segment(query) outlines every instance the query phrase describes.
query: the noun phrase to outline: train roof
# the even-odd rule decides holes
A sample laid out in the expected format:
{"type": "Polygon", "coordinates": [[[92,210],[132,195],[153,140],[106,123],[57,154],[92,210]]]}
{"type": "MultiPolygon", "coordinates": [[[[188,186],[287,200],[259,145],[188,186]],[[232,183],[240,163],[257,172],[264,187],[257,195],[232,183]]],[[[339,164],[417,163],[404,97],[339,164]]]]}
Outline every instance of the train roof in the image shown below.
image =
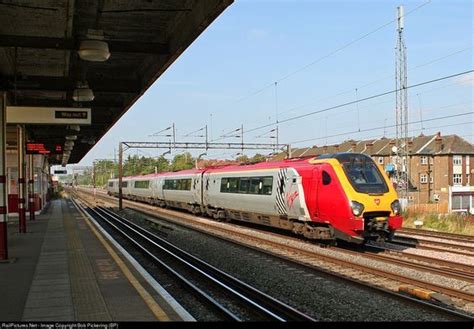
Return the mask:
{"type": "Polygon", "coordinates": [[[234,171],[238,172],[241,171],[248,171],[266,169],[272,169],[294,167],[300,167],[314,164],[310,163],[310,160],[315,160],[336,159],[342,162],[348,161],[351,158],[358,157],[371,158],[363,154],[357,153],[343,153],[324,154],[316,157],[312,156],[301,158],[295,158],[279,161],[263,162],[247,165],[226,165],[213,167],[209,167],[204,169],[192,169],[173,172],[167,172],[135,176],[130,176],[122,178],[127,180],[134,179],[151,179],[155,177],[166,176],[172,176],[191,175],[205,172],[208,173],[214,173],[234,171]]]}
{"type": "Polygon", "coordinates": [[[151,179],[155,177],[166,176],[175,176],[186,175],[190,175],[198,173],[202,173],[205,169],[187,169],[189,170],[184,170],[173,172],[169,172],[155,173],[143,175],[131,176],[124,177],[124,178],[131,179],[151,179]]]}

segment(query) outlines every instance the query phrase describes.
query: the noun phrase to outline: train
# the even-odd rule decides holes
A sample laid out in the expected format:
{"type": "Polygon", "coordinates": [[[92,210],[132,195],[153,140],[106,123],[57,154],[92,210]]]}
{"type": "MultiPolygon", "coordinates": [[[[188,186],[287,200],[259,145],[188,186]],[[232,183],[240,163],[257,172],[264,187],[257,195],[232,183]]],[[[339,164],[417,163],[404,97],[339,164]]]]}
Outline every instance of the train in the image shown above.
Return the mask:
{"type": "MultiPolygon", "coordinates": [[[[322,155],[315,157],[290,159],[246,165],[230,165],[128,177],[122,178],[122,194],[123,198],[147,203],[161,207],[168,207],[187,211],[197,215],[204,215],[220,221],[242,221],[287,230],[306,238],[328,243],[335,243],[339,240],[357,244],[363,244],[371,240],[389,241],[402,225],[401,206],[394,188],[386,173],[367,155],[356,153],[336,153],[322,155]]],[[[107,193],[112,196],[119,196],[119,179],[108,179],[107,193]]]]}

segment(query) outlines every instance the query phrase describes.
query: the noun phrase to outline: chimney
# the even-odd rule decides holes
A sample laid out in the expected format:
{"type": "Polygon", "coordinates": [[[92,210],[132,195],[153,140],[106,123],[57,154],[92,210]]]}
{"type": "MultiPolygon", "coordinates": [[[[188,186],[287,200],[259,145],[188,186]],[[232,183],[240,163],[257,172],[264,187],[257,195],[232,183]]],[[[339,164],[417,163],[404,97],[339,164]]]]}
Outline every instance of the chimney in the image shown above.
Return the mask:
{"type": "Polygon", "coordinates": [[[371,156],[373,151],[373,143],[366,143],[366,151],[367,155],[371,156]]]}
{"type": "Polygon", "coordinates": [[[408,154],[412,154],[413,148],[413,141],[411,140],[409,141],[408,142],[408,154]]]}
{"type": "Polygon", "coordinates": [[[435,153],[439,153],[441,151],[442,143],[442,139],[441,134],[442,133],[438,132],[435,139],[435,153]]]}
{"type": "Polygon", "coordinates": [[[392,150],[395,145],[395,140],[390,140],[389,145],[389,154],[392,155],[393,155],[393,151],[392,150]]]}

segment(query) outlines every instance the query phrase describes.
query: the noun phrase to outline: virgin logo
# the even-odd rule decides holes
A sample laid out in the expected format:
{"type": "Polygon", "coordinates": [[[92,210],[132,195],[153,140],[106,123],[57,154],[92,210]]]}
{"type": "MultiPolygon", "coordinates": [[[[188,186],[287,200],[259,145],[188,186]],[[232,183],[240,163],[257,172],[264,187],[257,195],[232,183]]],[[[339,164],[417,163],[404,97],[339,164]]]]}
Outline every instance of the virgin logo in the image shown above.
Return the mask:
{"type": "Polygon", "coordinates": [[[287,194],[287,203],[290,209],[291,208],[292,208],[294,201],[298,196],[299,195],[298,191],[294,191],[293,193],[289,194],[287,194]]]}
{"type": "Polygon", "coordinates": [[[374,199],[375,204],[378,205],[380,204],[380,199],[374,199]]]}

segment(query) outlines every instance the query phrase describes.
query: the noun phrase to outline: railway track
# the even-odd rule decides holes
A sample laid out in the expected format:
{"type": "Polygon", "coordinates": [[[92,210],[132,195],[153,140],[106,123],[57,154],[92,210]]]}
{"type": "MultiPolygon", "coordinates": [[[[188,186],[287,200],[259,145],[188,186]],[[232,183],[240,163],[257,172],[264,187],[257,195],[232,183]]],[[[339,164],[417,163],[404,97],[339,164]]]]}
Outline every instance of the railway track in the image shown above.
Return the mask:
{"type": "MultiPolygon", "coordinates": [[[[437,274],[456,279],[463,280],[467,282],[474,282],[474,267],[466,264],[447,261],[437,258],[419,255],[402,253],[402,251],[386,247],[371,245],[363,249],[371,253],[365,253],[365,257],[393,263],[415,269],[437,274]]],[[[360,255],[361,251],[354,252],[349,250],[346,248],[335,248],[336,250],[352,255],[360,255]]],[[[133,203],[135,207],[147,207],[148,210],[151,206],[140,203],[133,203]]],[[[301,242],[301,239],[288,236],[284,237],[296,242],[301,242]]],[[[265,232],[266,235],[273,235],[277,237],[281,237],[281,235],[269,232],[265,232]]],[[[113,200],[115,199],[105,194],[101,196],[109,200],[113,200]]]]}
{"type": "MultiPolygon", "coordinates": [[[[225,224],[201,219],[195,219],[200,224],[184,222],[183,218],[194,217],[187,214],[171,215],[172,211],[160,209],[160,212],[165,212],[168,221],[172,217],[171,221],[176,224],[190,227],[196,230],[238,243],[251,248],[307,266],[311,267],[317,270],[322,270],[361,282],[397,292],[401,284],[407,284],[444,294],[463,304],[474,302],[474,297],[472,293],[405,276],[385,270],[383,265],[378,268],[372,268],[346,259],[342,260],[335,256],[307,250],[303,247],[290,246],[296,244],[312,245],[297,239],[285,237],[286,242],[276,242],[271,235],[265,232],[266,238],[254,236],[237,231],[230,226],[225,224]]],[[[393,256],[393,251],[389,251],[385,254],[362,253],[362,256],[397,265],[448,277],[463,281],[467,284],[472,283],[472,267],[460,265],[455,268],[448,266],[449,262],[433,265],[433,260],[426,257],[410,255],[411,262],[393,256]],[[430,260],[431,264],[421,264],[418,262],[426,262],[430,260]]],[[[158,216],[154,207],[147,205],[126,201],[127,204],[133,205],[133,209],[143,213],[148,216],[158,216]]],[[[361,256],[360,252],[347,251],[343,251],[350,256],[361,256]]],[[[102,196],[106,199],[111,200],[109,196],[102,196]]]]}
{"type": "Polygon", "coordinates": [[[199,259],[173,245],[156,235],[104,208],[90,206],[86,209],[79,204],[81,208],[95,219],[105,223],[124,238],[132,245],[155,264],[172,276],[217,313],[221,317],[227,320],[239,321],[244,320],[298,321],[314,321],[314,319],[290,306],[285,304],[199,259]]]}
{"type": "Polygon", "coordinates": [[[449,240],[459,242],[463,242],[474,243],[474,236],[442,232],[428,230],[420,229],[404,228],[397,231],[397,235],[401,234],[406,235],[416,235],[430,237],[435,237],[449,240]]]}
{"type": "Polygon", "coordinates": [[[389,243],[393,244],[408,247],[421,249],[432,250],[442,252],[448,252],[466,256],[470,256],[474,257],[474,246],[467,245],[441,241],[438,241],[410,236],[402,236],[398,235],[389,243]]]}
{"type": "Polygon", "coordinates": [[[432,268],[440,268],[446,270],[439,273],[450,277],[450,273],[459,274],[470,282],[474,276],[474,267],[471,265],[451,261],[447,261],[439,258],[407,253],[395,249],[373,245],[366,245],[365,251],[375,254],[375,257],[383,256],[384,258],[388,258],[388,257],[396,259],[402,258],[407,264],[417,264],[421,263],[426,265],[428,271],[432,268]]]}

